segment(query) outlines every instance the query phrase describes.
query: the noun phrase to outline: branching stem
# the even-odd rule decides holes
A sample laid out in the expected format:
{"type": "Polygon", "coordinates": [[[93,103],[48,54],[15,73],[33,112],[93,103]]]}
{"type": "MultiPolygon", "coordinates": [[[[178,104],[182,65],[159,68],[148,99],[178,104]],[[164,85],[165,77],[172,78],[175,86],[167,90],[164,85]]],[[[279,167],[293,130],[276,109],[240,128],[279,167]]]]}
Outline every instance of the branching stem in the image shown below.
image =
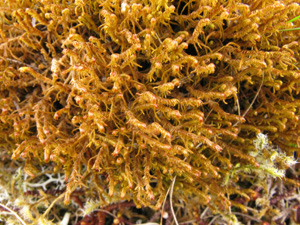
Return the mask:
{"type": "Polygon", "coordinates": [[[8,207],[0,203],[0,206],[4,208],[13,214],[23,225],[27,225],[25,221],[14,211],[8,207]]]}

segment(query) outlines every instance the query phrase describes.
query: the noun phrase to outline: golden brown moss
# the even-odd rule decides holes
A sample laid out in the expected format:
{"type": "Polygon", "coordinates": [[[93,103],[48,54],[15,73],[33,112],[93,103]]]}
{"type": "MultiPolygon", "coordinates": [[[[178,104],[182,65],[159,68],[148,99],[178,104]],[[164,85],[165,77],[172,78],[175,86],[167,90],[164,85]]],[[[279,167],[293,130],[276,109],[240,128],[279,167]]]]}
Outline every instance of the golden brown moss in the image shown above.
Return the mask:
{"type": "Polygon", "coordinates": [[[0,46],[1,57],[0,72],[1,118],[0,131],[1,149],[10,152],[14,160],[25,159],[25,172],[34,177],[38,172],[38,165],[45,165],[57,171],[62,169],[66,176],[67,188],[64,202],[69,204],[71,192],[78,186],[85,186],[90,179],[89,189],[96,191],[104,205],[107,198],[134,200],[137,206],[151,206],[158,209],[162,203],[172,178],[177,175],[176,190],[179,197],[187,201],[192,196],[198,204],[207,205],[213,209],[224,210],[233,206],[244,210],[242,205],[229,198],[233,194],[250,193],[247,187],[240,187],[234,183],[239,179],[256,183],[253,179],[236,172],[224,187],[224,179],[235,165],[249,165],[259,168],[258,160],[249,154],[253,140],[258,133],[267,133],[271,143],[277,145],[289,156],[295,152],[299,153],[299,49],[299,31],[279,32],[279,30],[293,27],[287,21],[300,13],[300,5],[291,1],[212,1],[111,1],[107,0],[89,1],[78,0],[74,1],[7,1],[1,3],[0,46]]]}

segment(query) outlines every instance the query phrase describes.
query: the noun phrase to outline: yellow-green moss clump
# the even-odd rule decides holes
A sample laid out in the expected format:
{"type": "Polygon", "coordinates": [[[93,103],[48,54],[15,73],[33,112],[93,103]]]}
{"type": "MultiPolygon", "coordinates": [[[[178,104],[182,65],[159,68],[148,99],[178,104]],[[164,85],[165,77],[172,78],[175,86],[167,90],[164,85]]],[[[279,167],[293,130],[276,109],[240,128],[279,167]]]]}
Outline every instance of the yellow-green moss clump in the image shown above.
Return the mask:
{"type": "MultiPolygon", "coordinates": [[[[173,202],[179,201],[192,211],[207,206],[212,213],[233,212],[228,220],[235,221],[234,213],[245,213],[252,207],[251,215],[266,221],[273,219],[275,211],[271,208],[264,211],[255,209],[254,196],[267,194],[267,174],[280,178],[292,188],[297,184],[291,171],[288,179],[284,177],[284,170],[295,162],[293,156],[299,154],[299,93],[300,89],[299,52],[299,31],[279,31],[300,26],[299,19],[290,24],[286,21],[300,14],[300,5],[294,1],[256,0],[243,1],[229,0],[72,0],[8,0],[0,2],[0,135],[2,167],[21,168],[31,177],[30,184],[41,182],[41,176],[55,176],[63,173],[67,188],[61,192],[65,204],[70,203],[73,191],[81,187],[84,196],[83,203],[97,202],[97,207],[124,200],[133,201],[137,207],[150,206],[156,210],[160,209],[172,180],[176,176],[173,198],[173,202]],[[258,193],[258,186],[264,190],[258,193]],[[269,143],[260,144],[264,140],[269,143]]],[[[31,217],[23,213],[23,218],[29,222],[43,218],[35,214],[31,217]]],[[[47,198],[41,192],[38,198],[47,198]]]]}

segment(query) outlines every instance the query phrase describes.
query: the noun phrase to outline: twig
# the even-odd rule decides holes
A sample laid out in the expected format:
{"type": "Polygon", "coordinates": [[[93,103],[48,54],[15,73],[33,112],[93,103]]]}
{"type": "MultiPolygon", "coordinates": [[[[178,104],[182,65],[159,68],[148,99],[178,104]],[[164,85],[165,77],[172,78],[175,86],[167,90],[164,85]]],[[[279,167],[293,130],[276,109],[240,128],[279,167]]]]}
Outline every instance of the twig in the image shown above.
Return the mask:
{"type": "Polygon", "coordinates": [[[233,214],[241,216],[246,217],[254,221],[261,223],[262,221],[261,220],[249,215],[243,213],[235,212],[233,214]]]}
{"type": "Polygon", "coordinates": [[[186,222],[181,222],[180,225],[192,224],[196,224],[194,223],[198,221],[194,219],[195,220],[184,221],[186,222]]]}
{"type": "Polygon", "coordinates": [[[237,102],[238,112],[239,117],[241,113],[240,111],[240,107],[239,100],[237,94],[236,95],[237,102]]]}
{"type": "Polygon", "coordinates": [[[0,203],[0,206],[4,208],[13,214],[23,225],[27,225],[25,222],[18,214],[8,207],[0,203]]]}
{"type": "MultiPolygon", "coordinates": [[[[245,116],[253,105],[256,100],[256,99],[258,96],[259,92],[260,92],[264,82],[264,72],[262,75],[262,81],[260,86],[255,96],[250,105],[247,109],[243,114],[242,117],[246,117],[245,116]]],[[[237,121],[233,126],[233,127],[240,123],[240,121],[237,121]]]]}
{"type": "Polygon", "coordinates": [[[180,224],[178,222],[173,208],[172,199],[173,193],[175,181],[176,181],[176,176],[175,176],[172,181],[170,192],[170,207],[174,220],[175,224],[178,225],[180,224]]]}
{"type": "Polygon", "coordinates": [[[216,216],[212,219],[208,225],[212,225],[215,220],[219,217],[220,217],[222,216],[218,215],[216,216]]]}
{"type": "Polygon", "coordinates": [[[162,225],[162,220],[164,212],[164,208],[168,194],[169,194],[171,187],[172,186],[170,186],[167,191],[164,201],[162,205],[162,210],[161,214],[160,225],[162,225]]]}
{"type": "Polygon", "coordinates": [[[65,193],[63,193],[57,197],[51,204],[43,214],[42,216],[45,218],[46,218],[46,216],[50,211],[57,201],[64,197],[65,195],[65,193]]]}
{"type": "Polygon", "coordinates": [[[103,212],[113,217],[114,218],[119,218],[110,212],[106,210],[102,209],[97,209],[94,211],[98,211],[103,212]]]}
{"type": "Polygon", "coordinates": [[[200,214],[200,219],[203,219],[204,215],[205,215],[209,208],[207,206],[201,215],[200,214]]]}

